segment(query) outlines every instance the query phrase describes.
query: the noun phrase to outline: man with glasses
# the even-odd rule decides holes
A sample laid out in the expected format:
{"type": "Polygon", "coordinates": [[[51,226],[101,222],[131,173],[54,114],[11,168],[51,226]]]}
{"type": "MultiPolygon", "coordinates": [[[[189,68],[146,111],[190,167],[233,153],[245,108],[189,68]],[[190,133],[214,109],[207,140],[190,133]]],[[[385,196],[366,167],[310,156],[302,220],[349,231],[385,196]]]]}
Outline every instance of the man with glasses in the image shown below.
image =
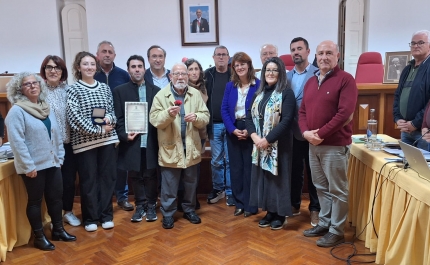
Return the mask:
{"type": "Polygon", "coordinates": [[[221,105],[226,85],[230,80],[231,73],[228,64],[230,56],[228,50],[225,46],[217,46],[214,51],[213,58],[215,66],[210,68],[205,71],[205,76],[208,99],[207,103],[210,114],[210,121],[207,130],[210,141],[212,159],[211,157],[212,178],[213,186],[212,190],[208,196],[207,201],[210,204],[215,203],[226,196],[226,204],[229,206],[234,206],[235,202],[232,194],[230,176],[230,168],[227,147],[226,129],[223,122],[221,114],[221,105]]]}
{"type": "MultiPolygon", "coordinates": [[[[295,216],[300,214],[301,199],[304,177],[304,163],[306,166],[306,171],[308,179],[308,189],[310,201],[309,208],[312,226],[316,226],[319,220],[318,215],[320,211],[320,206],[317,194],[316,189],[313,183],[309,163],[309,143],[303,138],[296,118],[293,122],[293,154],[291,178],[291,199],[293,215],[295,216]]],[[[308,41],[300,36],[292,40],[290,44],[290,50],[292,59],[296,65],[291,71],[287,73],[287,78],[295,94],[296,100],[297,112],[301,104],[303,97],[305,84],[314,74],[319,69],[308,62],[308,58],[310,51],[308,41]]]]}
{"type": "Polygon", "coordinates": [[[145,81],[146,82],[157,86],[161,89],[168,85],[170,81],[170,74],[169,76],[170,71],[164,67],[165,65],[166,51],[158,45],[152,45],[147,51],[147,56],[150,66],[150,68],[146,70],[144,77],[145,81]]]}
{"type": "MultiPolygon", "coordinates": [[[[276,45],[272,44],[263,44],[260,49],[260,55],[261,63],[263,64],[269,59],[274,57],[278,57],[278,49],[276,45]]],[[[261,73],[260,71],[256,73],[256,76],[259,80],[261,76],[261,73]]],[[[288,73],[288,70],[285,71],[288,73]]]]}
{"type": "Polygon", "coordinates": [[[421,128],[423,121],[423,117],[426,106],[430,98],[430,60],[428,60],[430,53],[430,31],[426,30],[422,30],[414,33],[410,45],[411,53],[414,58],[403,70],[400,76],[399,83],[394,96],[393,111],[394,121],[401,132],[401,140],[410,145],[415,144],[420,148],[427,150],[428,146],[425,140],[421,139],[421,128]]]}
{"type": "Polygon", "coordinates": [[[159,147],[158,158],[162,179],[161,184],[160,209],[163,215],[162,227],[166,229],[174,228],[174,220],[173,216],[177,210],[177,194],[180,180],[182,180],[184,188],[184,194],[182,200],[183,217],[194,224],[198,224],[202,221],[195,212],[196,200],[196,190],[198,179],[198,165],[201,161],[201,142],[198,130],[203,128],[209,123],[209,112],[198,90],[188,86],[188,78],[187,67],[182,63],[177,63],[172,68],[170,75],[172,82],[158,92],[154,99],[150,112],[150,123],[158,129],[158,141],[159,147]]]}
{"type": "Polygon", "coordinates": [[[348,73],[340,69],[337,63],[340,56],[338,45],[331,41],[324,41],[318,45],[316,55],[319,68],[315,75],[306,82],[304,89],[304,94],[299,111],[299,125],[303,136],[309,143],[309,160],[313,182],[316,188],[321,208],[319,215],[319,221],[316,226],[303,232],[304,236],[311,237],[323,236],[316,241],[317,246],[324,247],[332,247],[345,241],[344,232],[348,210],[348,189],[347,168],[352,132],[352,117],[355,110],[358,94],[358,90],[354,78],[348,73]]]}
{"type": "MultiPolygon", "coordinates": [[[[96,57],[98,62],[101,67],[101,71],[95,74],[94,79],[100,82],[107,84],[113,93],[115,87],[126,83],[130,81],[129,74],[124,70],[114,65],[114,60],[116,56],[115,49],[112,43],[106,40],[99,43],[97,49],[96,57]]],[[[129,192],[127,180],[127,171],[117,169],[117,180],[115,186],[115,193],[117,201],[118,206],[122,209],[126,211],[132,211],[134,208],[132,204],[128,200],[128,192],[129,192]]]]}

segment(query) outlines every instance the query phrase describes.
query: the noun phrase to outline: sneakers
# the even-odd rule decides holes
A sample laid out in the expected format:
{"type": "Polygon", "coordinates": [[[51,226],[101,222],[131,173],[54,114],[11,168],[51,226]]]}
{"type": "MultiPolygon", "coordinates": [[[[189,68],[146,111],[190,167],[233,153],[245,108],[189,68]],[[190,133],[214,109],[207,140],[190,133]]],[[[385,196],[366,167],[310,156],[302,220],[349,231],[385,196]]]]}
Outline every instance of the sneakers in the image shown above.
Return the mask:
{"type": "Polygon", "coordinates": [[[106,230],[107,229],[112,229],[114,226],[114,222],[112,221],[107,221],[102,223],[102,228],[106,230]]]}
{"type": "Polygon", "coordinates": [[[235,201],[232,195],[227,195],[226,198],[226,205],[229,206],[235,206],[235,201]]]}
{"type": "Polygon", "coordinates": [[[225,192],[220,190],[213,189],[208,196],[207,201],[210,205],[211,204],[218,202],[221,199],[225,197],[225,192]]]}
{"type": "Polygon", "coordinates": [[[126,200],[118,202],[118,206],[122,209],[126,211],[130,211],[134,210],[134,206],[131,204],[126,200]]]}
{"type": "Polygon", "coordinates": [[[292,210],[293,216],[297,216],[300,215],[300,208],[296,209],[295,207],[292,207],[292,210]]]}
{"type": "Polygon", "coordinates": [[[79,226],[81,225],[81,221],[72,213],[74,212],[66,212],[63,217],[63,221],[67,223],[72,226],[79,226]]]}
{"type": "Polygon", "coordinates": [[[282,229],[285,224],[286,226],[287,220],[284,216],[280,216],[278,215],[270,224],[271,229],[274,230],[278,230],[282,229]]]}
{"type": "Polygon", "coordinates": [[[308,237],[312,237],[323,236],[327,234],[329,230],[328,228],[325,228],[321,226],[317,225],[314,227],[303,231],[304,236],[308,237]]]}
{"type": "Polygon", "coordinates": [[[171,216],[164,216],[162,222],[162,227],[165,229],[170,229],[174,227],[174,218],[171,216]]]}
{"type": "Polygon", "coordinates": [[[259,227],[265,228],[266,227],[270,226],[271,223],[274,219],[276,217],[274,213],[268,212],[267,213],[259,222],[259,227]]]}
{"type": "Polygon", "coordinates": [[[328,232],[321,238],[316,241],[317,246],[324,247],[333,247],[337,245],[345,242],[345,239],[343,235],[342,236],[334,234],[330,232],[328,232]]]}
{"type": "Polygon", "coordinates": [[[312,226],[314,227],[318,225],[319,221],[319,212],[317,211],[310,211],[311,223],[312,226]]]}
{"type": "Polygon", "coordinates": [[[188,220],[192,223],[194,224],[198,224],[201,223],[201,219],[199,217],[194,211],[190,211],[192,212],[185,213],[184,212],[183,217],[188,220]]]}
{"type": "Polygon", "coordinates": [[[147,212],[146,216],[146,220],[147,222],[151,222],[157,220],[156,209],[156,208],[155,204],[151,205],[152,204],[148,204],[147,212]]]}
{"type": "Polygon", "coordinates": [[[87,224],[89,225],[85,225],[85,230],[88,232],[92,232],[97,230],[97,225],[95,224],[87,224]]]}
{"type": "Polygon", "coordinates": [[[131,222],[141,222],[143,218],[146,214],[144,207],[145,206],[139,205],[137,205],[136,208],[136,210],[131,219],[131,222]]]}

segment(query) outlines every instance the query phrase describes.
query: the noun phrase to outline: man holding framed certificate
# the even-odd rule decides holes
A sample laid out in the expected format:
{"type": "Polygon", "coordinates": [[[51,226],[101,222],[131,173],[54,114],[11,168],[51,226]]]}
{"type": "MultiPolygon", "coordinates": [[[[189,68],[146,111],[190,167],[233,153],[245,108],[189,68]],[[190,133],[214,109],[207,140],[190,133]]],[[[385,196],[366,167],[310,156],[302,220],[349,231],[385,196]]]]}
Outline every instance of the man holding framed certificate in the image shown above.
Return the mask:
{"type": "Polygon", "coordinates": [[[156,86],[148,83],[144,81],[145,66],[145,62],[143,57],[139,55],[132,55],[127,61],[127,70],[130,75],[131,81],[115,88],[113,93],[115,113],[117,117],[116,131],[120,140],[117,165],[119,169],[128,171],[129,175],[132,179],[136,210],[131,219],[132,222],[140,222],[145,215],[148,222],[157,220],[156,210],[155,209],[157,197],[157,177],[156,172],[158,148],[157,129],[148,122],[148,110],[151,108],[154,97],[160,89],[156,86]]]}

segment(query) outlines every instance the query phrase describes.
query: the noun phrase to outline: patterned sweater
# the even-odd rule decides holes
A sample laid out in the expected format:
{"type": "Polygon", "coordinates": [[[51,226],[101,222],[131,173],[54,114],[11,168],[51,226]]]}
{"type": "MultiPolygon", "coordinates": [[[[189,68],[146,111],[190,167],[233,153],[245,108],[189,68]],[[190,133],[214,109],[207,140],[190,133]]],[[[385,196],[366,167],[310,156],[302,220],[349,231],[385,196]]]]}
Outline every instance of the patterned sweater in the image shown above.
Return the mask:
{"type": "Polygon", "coordinates": [[[93,107],[105,108],[106,110],[105,117],[109,119],[114,126],[116,123],[116,118],[114,112],[112,92],[107,85],[96,81],[92,86],[80,80],[67,88],[67,111],[68,119],[71,129],[71,140],[74,153],[78,153],[102,146],[120,142],[119,141],[115,129],[107,133],[102,129],[102,126],[93,124],[91,118],[93,107]]]}

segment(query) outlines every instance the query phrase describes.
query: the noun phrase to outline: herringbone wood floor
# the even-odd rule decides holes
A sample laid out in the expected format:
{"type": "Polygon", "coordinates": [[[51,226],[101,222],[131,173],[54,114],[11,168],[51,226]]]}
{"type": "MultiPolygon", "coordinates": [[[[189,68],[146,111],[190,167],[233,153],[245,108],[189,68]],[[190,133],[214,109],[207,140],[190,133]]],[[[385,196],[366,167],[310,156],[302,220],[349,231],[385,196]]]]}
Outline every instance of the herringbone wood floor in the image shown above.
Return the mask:
{"type": "MultiPolygon", "coordinates": [[[[166,230],[161,227],[161,214],[157,208],[159,220],[149,223],[144,220],[140,223],[131,223],[130,219],[133,212],[126,212],[118,208],[115,202],[114,215],[115,228],[111,230],[103,230],[100,226],[97,232],[87,233],[83,227],[73,227],[66,225],[66,230],[78,237],[77,242],[53,242],[57,250],[49,252],[40,251],[32,247],[32,241],[27,245],[15,248],[7,254],[7,260],[3,265],[16,264],[297,264],[345,264],[346,262],[335,259],[331,256],[329,248],[320,248],[315,245],[316,238],[307,238],[302,235],[303,230],[311,227],[309,215],[307,208],[309,201],[305,196],[302,204],[301,215],[289,218],[287,226],[283,230],[273,231],[268,228],[258,228],[258,221],[266,214],[263,212],[248,218],[233,216],[234,207],[227,207],[224,200],[212,205],[205,204],[205,197],[201,195],[200,200],[202,207],[198,212],[202,220],[202,224],[194,225],[182,218],[182,213],[175,213],[175,227],[170,230],[166,230]]],[[[346,257],[353,251],[351,246],[344,246],[334,251],[337,255],[346,257]]],[[[355,245],[359,253],[369,253],[362,241],[356,240],[355,245]]],[[[346,240],[351,242],[355,229],[348,226],[346,232],[346,240]]],[[[80,205],[78,199],[74,206],[74,211],[80,218],[80,205]]],[[[374,256],[360,258],[367,261],[373,260],[374,256]]],[[[45,228],[46,233],[50,239],[50,232],[45,228]]]]}

